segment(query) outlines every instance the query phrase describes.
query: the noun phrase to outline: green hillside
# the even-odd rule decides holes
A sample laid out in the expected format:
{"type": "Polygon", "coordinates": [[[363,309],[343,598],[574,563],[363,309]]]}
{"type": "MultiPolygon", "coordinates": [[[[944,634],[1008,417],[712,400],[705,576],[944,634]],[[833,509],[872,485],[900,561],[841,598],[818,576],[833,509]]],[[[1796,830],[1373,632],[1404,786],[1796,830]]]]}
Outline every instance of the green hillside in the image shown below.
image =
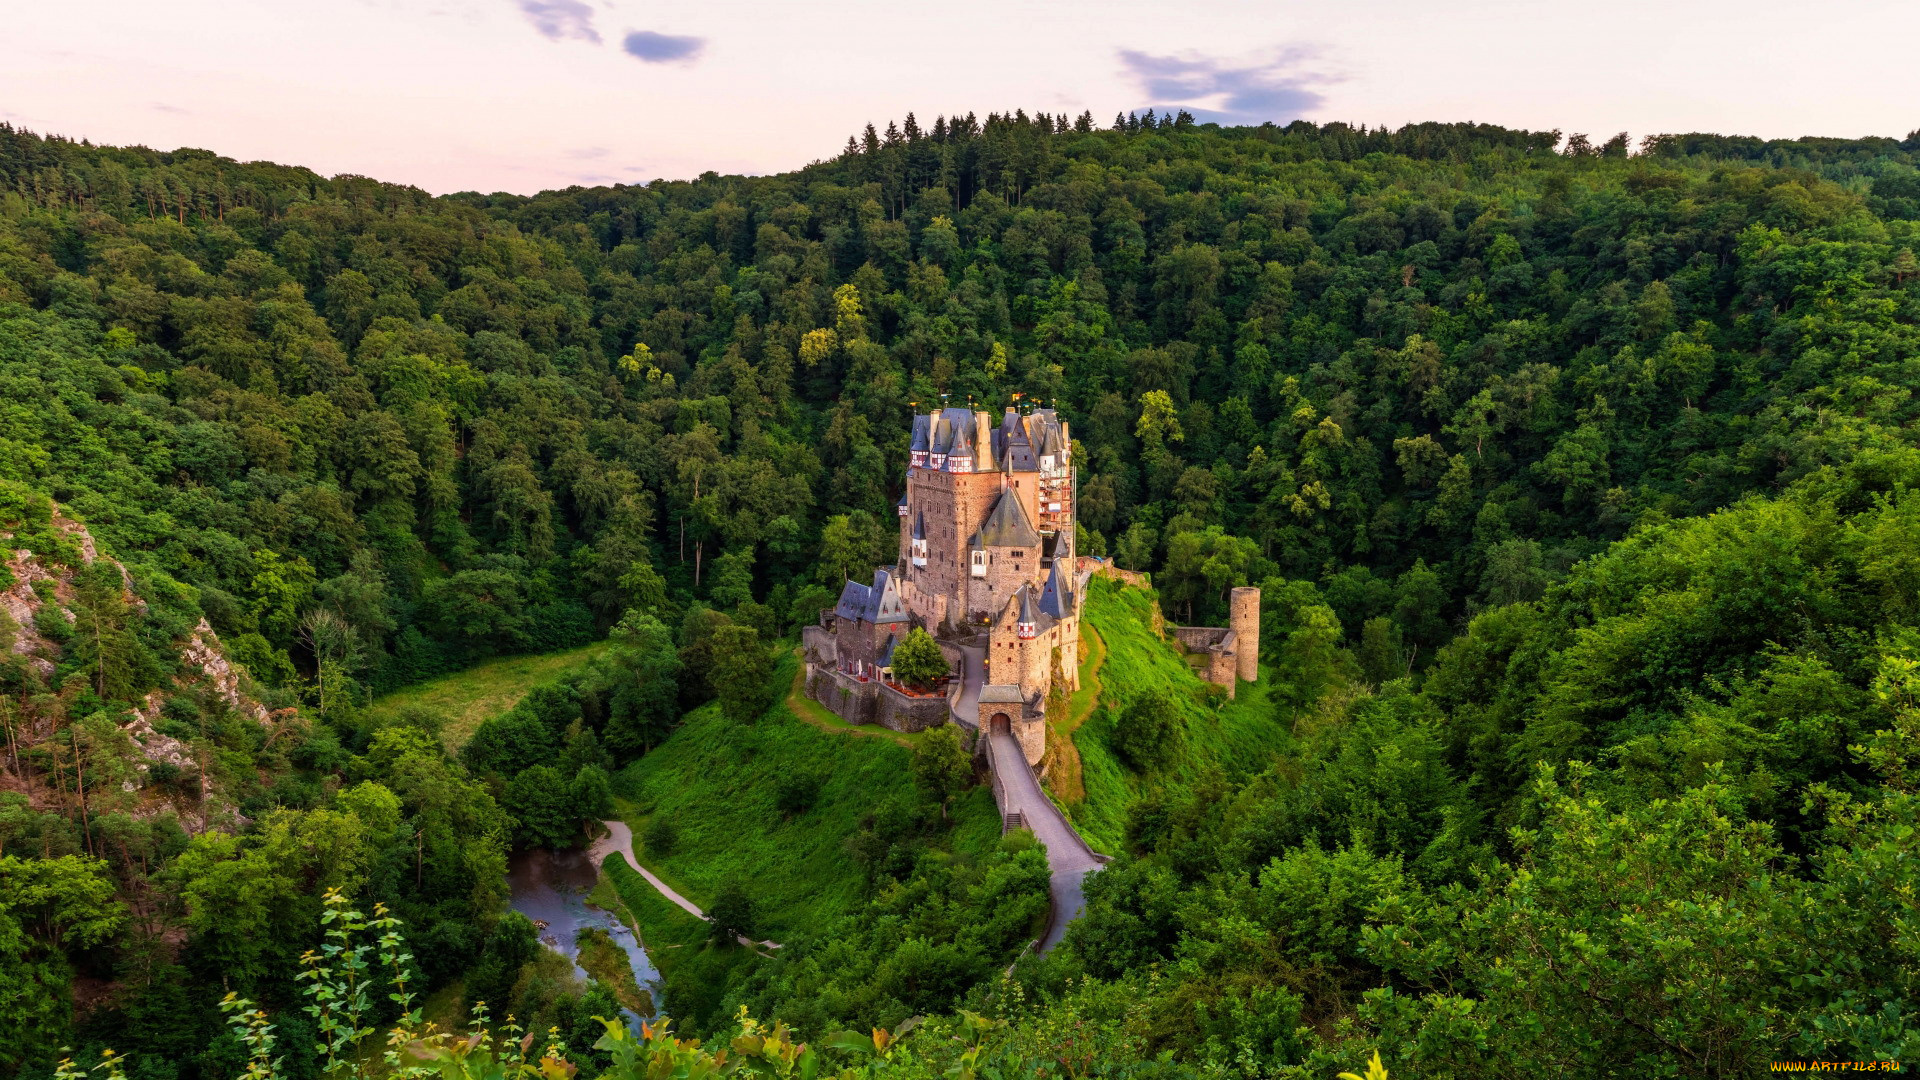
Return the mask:
{"type": "Polygon", "coordinates": [[[1464,123],[1218,127],[1183,116],[1070,117],[1024,110],[889,124],[784,174],[443,197],[358,175],[0,129],[0,848],[0,1076],[41,1077],[114,1048],[135,1080],[226,1080],[245,1068],[220,1003],[234,992],[276,1026],[284,1080],[321,1075],[309,964],[348,904],[398,920],[410,989],[457,1016],[449,987],[546,1032],[592,1076],[608,997],[555,980],[533,924],[505,910],[508,852],[579,842],[583,824],[619,810],[682,834],[649,857],[702,903],[752,906],[786,948],[769,958],[656,926],[698,1034],[730,1047],[736,1008],[825,1039],[924,1017],[885,1067],[902,1080],[946,1072],[1325,1078],[1380,1054],[1394,1076],[1751,1076],[1774,1060],[1920,1061],[1912,903],[1920,850],[1920,136],[1765,140],[1698,133],[1606,140],[1464,123]],[[1171,620],[1219,625],[1232,587],[1262,589],[1262,680],[1221,705],[1144,626],[1147,594],[1095,585],[1088,622],[1100,683],[1060,704],[1074,760],[1058,781],[1109,863],[1063,947],[1001,979],[1046,915],[1046,863],[1020,833],[1000,839],[983,791],[944,796],[943,732],[899,740],[785,712],[795,638],[842,585],[890,559],[912,415],[943,397],[997,408],[1046,401],[1071,425],[1078,550],[1149,574],[1171,620]]]}
{"type": "Polygon", "coordinates": [[[1101,691],[1098,704],[1071,735],[1080,756],[1086,801],[1068,807],[1076,826],[1098,851],[1124,851],[1128,811],[1147,789],[1181,795],[1205,777],[1234,781],[1270,768],[1292,747],[1291,714],[1269,699],[1270,676],[1255,683],[1239,683],[1235,699],[1227,700],[1196,675],[1176,645],[1153,634],[1152,609],[1157,597],[1148,589],[1122,587],[1103,577],[1090,580],[1084,618],[1096,629],[1108,652],[1099,672],[1101,691]],[[1111,749],[1116,713],[1150,691],[1165,694],[1177,704],[1183,736],[1180,751],[1169,767],[1142,776],[1111,749]]]}
{"type": "MultiPolygon", "coordinates": [[[[849,845],[873,816],[901,812],[920,803],[910,768],[911,752],[887,740],[826,733],[794,717],[782,702],[752,727],[737,725],[712,706],[690,713],[671,739],[615,776],[615,790],[647,866],[703,907],[729,880],[747,884],[758,897],[764,937],[782,941],[793,935],[817,935],[853,908],[867,890],[868,872],[849,845]],[[648,851],[643,842],[654,817],[671,816],[677,839],[668,852],[648,851]],[[783,789],[812,790],[803,810],[783,813],[778,807],[783,789]]],[[[989,794],[955,804],[954,850],[978,854],[991,849],[999,833],[999,818],[989,794]]],[[[785,688],[796,660],[787,659],[776,672],[775,683],[785,688]]]]}

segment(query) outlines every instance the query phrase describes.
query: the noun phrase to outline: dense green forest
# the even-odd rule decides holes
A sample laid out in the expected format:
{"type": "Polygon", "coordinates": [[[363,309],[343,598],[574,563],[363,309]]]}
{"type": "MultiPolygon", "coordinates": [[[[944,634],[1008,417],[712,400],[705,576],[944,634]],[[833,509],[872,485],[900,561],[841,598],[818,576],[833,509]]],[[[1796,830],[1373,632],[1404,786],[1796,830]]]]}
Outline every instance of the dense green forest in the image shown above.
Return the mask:
{"type": "Polygon", "coordinates": [[[1920,775],[1920,138],[1772,141],[1695,134],[1606,141],[1472,125],[1239,127],[1017,113],[868,128],[837,157],[792,173],[514,195],[450,195],[195,151],[104,147],[0,126],[0,529],[9,535],[0,624],[0,1074],[46,1075],[59,1046],[118,1048],[138,1078],[234,1076],[247,1060],[217,1004],[231,990],[263,1004],[279,1025],[285,1077],[318,1074],[301,955],[319,946],[326,889],[404,920],[415,991],[453,986],[548,1025],[585,1061],[612,999],[543,991],[532,926],[503,907],[511,846],[571,843],[690,711],[748,727],[780,693],[782,641],[890,553],[911,409],[941,400],[1054,402],[1075,434],[1082,550],[1149,572],[1170,619],[1218,624],[1229,587],[1261,585],[1272,719],[1292,733],[1288,752],[1201,770],[1125,757],[1141,797],[1065,946],[997,985],[1038,889],[1030,850],[963,851],[937,798],[888,802],[849,839],[868,900],[842,924],[714,990],[714,1000],[793,1020],[807,1038],[925,1015],[922,1058],[940,1062],[957,1024],[980,1051],[1078,1076],[1101,1071],[1326,1076],[1379,1051],[1397,1076],[1746,1076],[1771,1059],[1920,1057],[1915,777],[1920,775]],[[369,712],[372,696],[502,656],[606,640],[606,652],[458,742],[431,711],[369,712]]]}

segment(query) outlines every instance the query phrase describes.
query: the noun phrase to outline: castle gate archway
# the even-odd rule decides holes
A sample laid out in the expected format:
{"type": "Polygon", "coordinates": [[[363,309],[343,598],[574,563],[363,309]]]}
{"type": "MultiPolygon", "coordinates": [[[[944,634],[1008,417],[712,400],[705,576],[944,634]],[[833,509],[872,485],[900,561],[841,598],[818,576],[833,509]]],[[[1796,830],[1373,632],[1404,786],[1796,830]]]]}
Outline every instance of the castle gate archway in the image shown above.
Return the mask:
{"type": "Polygon", "coordinates": [[[1010,734],[1010,719],[1006,713],[1000,712],[992,715],[989,721],[989,730],[991,734],[1010,734]]]}

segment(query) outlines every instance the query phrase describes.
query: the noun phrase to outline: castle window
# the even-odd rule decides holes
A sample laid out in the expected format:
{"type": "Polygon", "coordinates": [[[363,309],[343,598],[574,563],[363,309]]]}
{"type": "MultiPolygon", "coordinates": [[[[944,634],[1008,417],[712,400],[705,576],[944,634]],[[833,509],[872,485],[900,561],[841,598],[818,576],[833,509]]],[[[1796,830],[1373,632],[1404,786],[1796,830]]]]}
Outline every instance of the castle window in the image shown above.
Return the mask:
{"type": "Polygon", "coordinates": [[[971,553],[970,575],[974,577],[985,577],[987,573],[989,554],[983,550],[976,550],[971,553]]]}

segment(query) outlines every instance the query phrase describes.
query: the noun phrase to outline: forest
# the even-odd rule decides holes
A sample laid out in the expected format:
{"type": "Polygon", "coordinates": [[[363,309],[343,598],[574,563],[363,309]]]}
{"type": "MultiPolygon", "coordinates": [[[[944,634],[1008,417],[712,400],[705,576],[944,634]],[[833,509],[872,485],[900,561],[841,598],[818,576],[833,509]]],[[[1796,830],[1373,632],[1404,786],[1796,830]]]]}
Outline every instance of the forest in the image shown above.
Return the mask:
{"type": "MultiPolygon", "coordinates": [[[[1920,404],[1920,139],[1608,138],[1458,124],[1222,127],[1148,113],[1105,120],[1019,111],[867,125],[836,155],[792,172],[520,194],[447,194],[189,149],[118,147],[0,127],[0,718],[0,1076],[76,1076],[63,1053],[155,1080],[233,1077],[278,1056],[277,1076],[387,1075],[345,1054],[325,993],[359,957],[405,983],[362,1004],[378,1027],[456,985],[596,1074],[626,1059],[610,996],[554,989],[531,924],[505,906],[510,851],[568,844],[638,790],[648,758],[698,724],[743,758],[781,753],[766,725],[797,629],[891,555],[911,414],[939,402],[1049,403],[1073,425],[1082,551],[1149,574],[1169,621],[1220,625],[1231,587],[1262,587],[1263,679],[1284,751],[1183,771],[1178,730],[1123,760],[1142,791],[1063,948],[1013,964],[1046,878],[1029,847],[978,842],[937,780],[875,805],[843,841],[861,893],[853,912],[762,964],[718,949],[684,1033],[750,1040],[726,1068],[800,1059],[784,1028],[874,1075],[1332,1076],[1378,1055],[1395,1076],[1746,1076],[1779,1059],[1920,1060],[1920,404]],[[491,659],[602,643],[604,652],[457,739],[433,710],[376,711],[373,699],[491,659]],[[344,926],[395,940],[336,955],[344,926]]],[[[781,812],[804,814],[820,778],[795,772],[781,812]]],[[[661,1036],[652,1052],[692,1070],[702,1051],[661,1036]]],[[[1116,735],[1153,708],[1116,700],[1116,735]]]]}

